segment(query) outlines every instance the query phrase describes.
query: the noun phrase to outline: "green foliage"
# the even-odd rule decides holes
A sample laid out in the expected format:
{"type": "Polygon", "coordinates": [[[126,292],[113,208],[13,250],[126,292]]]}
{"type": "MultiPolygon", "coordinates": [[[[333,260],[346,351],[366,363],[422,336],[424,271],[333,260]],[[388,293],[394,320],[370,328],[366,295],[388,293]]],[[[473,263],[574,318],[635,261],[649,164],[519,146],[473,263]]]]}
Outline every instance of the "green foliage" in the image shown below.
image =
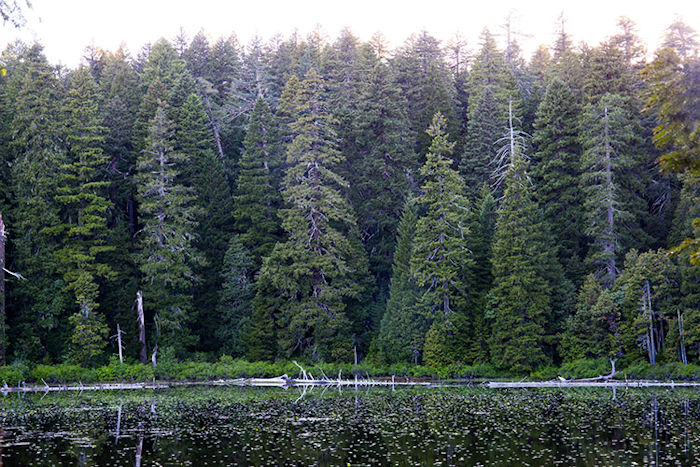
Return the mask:
{"type": "Polygon", "coordinates": [[[191,189],[178,183],[179,165],[187,155],[173,151],[172,125],[165,115],[164,106],[160,105],[152,121],[144,152],[139,160],[137,177],[138,183],[138,199],[143,225],[138,237],[139,247],[136,260],[142,275],[144,306],[153,316],[156,326],[156,341],[162,345],[177,345],[180,349],[195,342],[187,326],[191,321],[191,289],[196,280],[191,266],[202,263],[199,252],[193,246],[196,226],[194,204],[195,198],[191,189]]]}
{"type": "Polygon", "coordinates": [[[298,118],[291,128],[296,136],[287,149],[288,170],[284,182],[283,197],[289,208],[280,211],[282,226],[289,236],[286,242],[277,244],[263,265],[260,281],[266,281],[279,299],[278,320],[280,345],[287,354],[304,353],[315,359],[332,360],[348,359],[352,353],[353,338],[348,332],[355,317],[346,315],[346,308],[350,301],[357,299],[363,290],[363,276],[367,275],[366,264],[356,263],[365,256],[349,236],[356,235],[355,215],[340,191],[346,182],[333,171],[343,158],[336,149],[331,117],[326,111],[323,99],[323,81],[313,69],[308,72],[302,85],[298,101],[298,118]]]}
{"type": "Polygon", "coordinates": [[[2,214],[11,236],[14,270],[20,271],[24,277],[33,277],[31,281],[10,282],[10,308],[14,310],[9,316],[16,342],[15,354],[25,359],[56,358],[63,354],[67,339],[65,321],[71,300],[66,290],[61,267],[55,255],[61,245],[60,240],[49,229],[61,223],[60,205],[54,200],[59,185],[61,168],[67,161],[61,122],[60,104],[64,96],[63,89],[46,60],[38,44],[28,50],[24,58],[26,68],[17,94],[15,112],[12,128],[13,135],[12,148],[15,153],[12,169],[14,208],[8,217],[2,214]]]}
{"type": "Polygon", "coordinates": [[[558,254],[569,278],[579,284],[582,280],[582,267],[581,263],[585,241],[583,234],[583,197],[578,185],[581,150],[578,137],[578,121],[579,111],[570,88],[561,80],[554,78],[548,84],[542,101],[537,110],[532,141],[536,149],[532,161],[532,173],[537,192],[538,203],[542,208],[545,221],[550,224],[558,249],[558,254]]]}
{"type": "Polygon", "coordinates": [[[255,295],[255,287],[253,281],[255,266],[252,256],[243,244],[238,236],[232,236],[225,254],[221,274],[221,286],[217,311],[218,317],[216,331],[221,342],[223,352],[235,355],[242,355],[245,351],[245,345],[246,336],[252,326],[252,301],[255,295]]]}
{"type": "Polygon", "coordinates": [[[450,355],[427,363],[444,363],[446,358],[459,359],[464,349],[455,349],[458,353],[449,352],[444,346],[453,347],[449,342],[461,336],[457,335],[471,330],[456,327],[465,320],[459,318],[466,315],[468,304],[465,292],[471,285],[471,272],[472,262],[468,242],[469,232],[469,204],[464,195],[465,185],[458,172],[452,168],[454,162],[450,157],[455,143],[449,143],[444,117],[438,112],[427,132],[433,139],[421,171],[424,182],[421,196],[416,200],[423,214],[417,220],[411,264],[411,272],[416,284],[424,290],[417,304],[431,326],[432,335],[445,332],[445,336],[436,336],[432,341],[431,355],[450,355]]]}
{"type": "Polygon", "coordinates": [[[621,248],[640,243],[635,237],[639,237],[640,221],[644,208],[635,180],[630,180],[629,174],[637,169],[638,161],[633,153],[635,133],[631,116],[625,109],[625,102],[620,96],[608,94],[600,98],[598,105],[589,105],[585,108],[581,124],[584,129],[581,137],[584,150],[582,158],[582,171],[579,183],[584,194],[585,230],[591,241],[587,261],[594,269],[606,288],[612,286],[618,273],[617,265],[621,248]]]}
{"type": "Polygon", "coordinates": [[[418,311],[416,304],[419,296],[419,291],[410,272],[410,265],[413,252],[414,238],[418,216],[415,200],[407,200],[398,230],[398,234],[394,257],[393,271],[386,310],[381,322],[379,333],[373,344],[376,359],[382,363],[412,362],[416,365],[420,358],[426,333],[429,327],[426,317],[418,311]]]}
{"type": "Polygon", "coordinates": [[[283,239],[278,212],[282,202],[280,193],[281,173],[281,151],[279,140],[270,109],[263,99],[258,98],[253,107],[244,144],[245,149],[239,163],[239,173],[234,201],[235,228],[241,235],[241,240],[245,246],[253,252],[255,263],[259,265],[262,257],[267,256],[276,242],[283,239]]]}
{"type": "Polygon", "coordinates": [[[552,264],[551,255],[542,222],[542,217],[535,200],[533,190],[526,171],[527,163],[522,155],[516,153],[506,175],[506,185],[503,199],[499,208],[497,225],[492,248],[494,285],[490,293],[490,302],[488,315],[491,319],[492,336],[490,342],[491,360],[497,368],[510,370],[517,373],[528,372],[548,361],[545,351],[546,318],[552,311],[552,291],[545,274],[545,268],[552,264]]]}
{"type": "Polygon", "coordinates": [[[603,289],[593,275],[588,275],[579,293],[576,308],[576,313],[567,319],[566,330],[562,342],[564,360],[569,361],[585,358],[598,359],[608,357],[615,359],[621,355],[620,329],[620,308],[618,294],[613,294],[609,289],[603,289]]]}

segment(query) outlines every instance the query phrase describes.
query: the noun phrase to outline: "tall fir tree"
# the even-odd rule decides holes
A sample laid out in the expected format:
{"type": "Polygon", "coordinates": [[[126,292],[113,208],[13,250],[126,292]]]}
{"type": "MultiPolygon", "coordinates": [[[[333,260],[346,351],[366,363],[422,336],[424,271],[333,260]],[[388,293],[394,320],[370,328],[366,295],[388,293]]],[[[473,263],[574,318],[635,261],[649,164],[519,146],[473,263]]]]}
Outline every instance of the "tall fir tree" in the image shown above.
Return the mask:
{"type": "Polygon", "coordinates": [[[216,339],[216,321],[212,316],[219,300],[218,293],[223,257],[221,253],[226,251],[233,223],[232,212],[233,204],[222,160],[215,154],[215,144],[208,126],[206,114],[198,94],[190,93],[176,112],[173,150],[184,158],[176,182],[190,188],[195,197],[194,204],[195,208],[196,237],[192,244],[194,248],[202,254],[204,262],[193,266],[193,271],[199,279],[193,295],[193,311],[197,325],[195,329],[199,337],[199,348],[208,351],[216,350],[220,343],[216,339]]]}
{"type": "Polygon", "coordinates": [[[630,211],[636,194],[625,190],[619,179],[627,175],[626,170],[631,163],[630,141],[633,137],[628,115],[623,109],[620,99],[612,94],[604,98],[598,106],[588,105],[582,118],[582,127],[586,130],[581,134],[583,150],[580,185],[585,197],[584,205],[586,226],[585,231],[591,242],[587,259],[606,288],[612,286],[619,272],[618,263],[625,227],[633,223],[634,217],[630,211]]]}
{"type": "Polygon", "coordinates": [[[173,347],[178,352],[184,351],[186,347],[196,342],[189,328],[192,318],[192,288],[196,280],[192,267],[202,263],[201,255],[194,247],[196,223],[195,196],[192,189],[178,183],[179,165],[187,155],[173,151],[172,123],[166,117],[164,106],[161,102],[152,120],[145,148],[137,167],[138,199],[143,227],[137,235],[138,247],[136,260],[140,270],[145,309],[151,313],[156,327],[156,341],[161,347],[173,347]]]}
{"type": "Polygon", "coordinates": [[[427,364],[443,364],[463,358],[464,352],[463,342],[470,330],[467,320],[467,297],[465,292],[473,284],[469,275],[472,264],[468,242],[469,230],[469,204],[463,194],[465,190],[464,182],[453,166],[455,161],[450,157],[455,143],[449,143],[444,116],[437,112],[427,133],[434,138],[421,171],[424,182],[421,196],[417,199],[422,212],[417,222],[411,265],[411,272],[418,286],[425,288],[418,304],[432,326],[426,337],[424,358],[427,364]]]}
{"type": "Polygon", "coordinates": [[[549,223],[557,243],[559,257],[566,270],[567,277],[578,284],[582,282],[583,276],[582,260],[585,255],[585,239],[583,235],[583,199],[578,184],[581,168],[580,164],[581,150],[578,134],[578,119],[579,111],[569,87],[562,81],[555,77],[549,82],[542,101],[537,111],[532,142],[536,149],[532,161],[532,173],[539,203],[543,208],[544,220],[549,223]]]}
{"type": "Polygon", "coordinates": [[[98,107],[98,88],[87,68],[81,68],[70,75],[70,87],[65,98],[64,121],[69,163],[62,165],[55,200],[63,206],[63,221],[50,230],[63,239],[62,248],[56,252],[57,261],[63,265],[66,288],[73,293],[78,309],[69,319],[73,327],[71,356],[72,360],[83,365],[94,365],[106,345],[107,328],[102,313],[98,313],[100,281],[107,286],[114,277],[114,271],[103,255],[115,249],[107,243],[108,234],[107,217],[111,204],[107,197],[108,182],[105,178],[105,170],[110,158],[102,152],[105,130],[102,124],[98,107]]]}
{"type": "Polygon", "coordinates": [[[392,274],[389,291],[389,296],[378,334],[373,344],[374,356],[379,362],[384,363],[412,362],[417,365],[421,359],[425,337],[429,327],[429,321],[424,314],[420,313],[416,304],[420,295],[419,290],[410,271],[411,260],[413,253],[413,243],[418,217],[418,212],[415,200],[410,199],[406,202],[397,233],[396,248],[393,257],[393,263],[392,274]]]}
{"type": "Polygon", "coordinates": [[[419,166],[418,159],[412,149],[405,100],[395,85],[393,74],[387,65],[378,62],[370,71],[360,89],[360,101],[353,121],[355,142],[354,147],[360,155],[346,168],[351,182],[349,194],[358,217],[360,233],[368,255],[371,269],[381,283],[387,283],[390,274],[394,240],[401,210],[413,181],[417,178],[419,166]]]}
{"type": "Polygon", "coordinates": [[[492,332],[490,342],[491,359],[496,367],[519,373],[528,372],[549,361],[546,351],[547,339],[547,318],[552,316],[552,290],[546,271],[552,263],[552,254],[548,249],[549,241],[528,172],[528,163],[522,151],[522,146],[516,143],[511,120],[509,160],[505,178],[505,190],[498,212],[497,228],[493,238],[492,257],[494,284],[490,294],[489,314],[492,332]]]}
{"type": "Polygon", "coordinates": [[[282,204],[282,198],[279,190],[282,176],[282,151],[276,126],[269,107],[263,99],[259,98],[253,107],[244,144],[245,149],[241,157],[239,173],[234,199],[233,216],[235,220],[235,228],[241,235],[240,241],[252,252],[255,262],[259,267],[262,258],[270,253],[275,243],[284,239],[278,214],[282,204]]]}
{"type": "MultiPolygon", "coordinates": [[[[348,316],[351,302],[358,301],[363,290],[363,276],[367,275],[367,266],[363,251],[351,237],[357,235],[354,212],[341,193],[346,183],[332,170],[343,160],[335,146],[335,136],[330,115],[322,98],[324,82],[312,68],[307,74],[301,86],[298,120],[291,126],[296,136],[287,150],[288,171],[284,181],[283,197],[289,208],[280,211],[283,227],[289,236],[286,242],[278,243],[264,263],[260,280],[274,290],[274,295],[280,297],[278,310],[280,347],[289,355],[299,353],[321,360],[349,360],[352,354],[354,337],[350,334],[353,323],[361,322],[362,316],[348,316]]],[[[267,290],[259,289],[259,294],[267,290]]]]}
{"type": "MultiPolygon", "coordinates": [[[[252,302],[255,295],[255,287],[253,279],[256,268],[253,257],[243,244],[239,236],[234,234],[230,240],[223,261],[223,267],[221,271],[221,286],[217,308],[216,328],[214,329],[221,344],[221,350],[226,354],[238,357],[244,355],[248,346],[254,347],[255,343],[250,335],[253,328],[252,315],[252,302]]],[[[272,356],[263,355],[257,356],[256,360],[266,357],[270,358],[272,356]]]]}
{"type": "Polygon", "coordinates": [[[19,358],[51,360],[63,355],[70,331],[67,314],[72,302],[65,285],[55,253],[60,247],[60,240],[47,229],[60,223],[60,205],[54,200],[61,166],[67,162],[59,106],[64,92],[40,46],[35,44],[25,53],[26,68],[16,99],[16,107],[12,128],[14,136],[12,146],[16,152],[11,173],[14,187],[15,209],[5,219],[6,224],[12,226],[14,234],[10,237],[12,252],[11,268],[34,280],[12,283],[9,292],[10,301],[8,318],[13,324],[14,354],[19,358]]]}

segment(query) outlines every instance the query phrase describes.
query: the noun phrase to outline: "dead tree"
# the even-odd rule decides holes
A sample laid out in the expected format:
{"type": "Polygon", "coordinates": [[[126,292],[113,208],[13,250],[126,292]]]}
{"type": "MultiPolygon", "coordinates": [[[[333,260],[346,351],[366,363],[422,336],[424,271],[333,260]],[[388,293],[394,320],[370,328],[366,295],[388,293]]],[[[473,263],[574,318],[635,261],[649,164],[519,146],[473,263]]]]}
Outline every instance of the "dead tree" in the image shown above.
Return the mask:
{"type": "Polygon", "coordinates": [[[6,318],[5,281],[5,246],[6,238],[5,225],[2,218],[2,214],[0,212],[0,363],[5,364],[5,338],[6,334],[5,329],[6,318]]]}
{"type": "Polygon", "coordinates": [[[146,342],[145,319],[143,307],[143,299],[142,292],[139,290],[136,295],[137,314],[138,318],[139,332],[139,342],[141,345],[139,356],[139,360],[143,363],[147,363],[148,359],[147,353],[146,342]]]}

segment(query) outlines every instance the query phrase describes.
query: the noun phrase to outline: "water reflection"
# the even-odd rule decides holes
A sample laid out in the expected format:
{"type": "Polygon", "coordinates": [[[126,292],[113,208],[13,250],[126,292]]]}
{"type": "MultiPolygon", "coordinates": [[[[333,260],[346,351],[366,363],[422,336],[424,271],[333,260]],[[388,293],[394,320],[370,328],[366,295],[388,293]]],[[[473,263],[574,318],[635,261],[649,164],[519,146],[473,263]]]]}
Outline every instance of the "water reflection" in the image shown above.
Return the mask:
{"type": "Polygon", "coordinates": [[[495,391],[481,388],[380,388],[338,391],[328,387],[309,387],[286,390],[245,388],[178,389],[138,393],[85,393],[81,396],[52,394],[44,398],[27,396],[26,400],[4,399],[0,414],[0,465],[235,465],[479,465],[633,465],[697,465],[700,424],[698,393],[691,390],[630,390],[617,392],[613,389],[495,391]]]}

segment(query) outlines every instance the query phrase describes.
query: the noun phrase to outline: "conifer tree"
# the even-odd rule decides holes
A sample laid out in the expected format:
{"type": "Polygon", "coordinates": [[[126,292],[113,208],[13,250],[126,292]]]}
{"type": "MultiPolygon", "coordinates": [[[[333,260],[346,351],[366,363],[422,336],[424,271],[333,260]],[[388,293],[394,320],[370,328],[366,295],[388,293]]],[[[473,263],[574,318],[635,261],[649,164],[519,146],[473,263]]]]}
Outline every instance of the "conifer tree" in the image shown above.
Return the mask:
{"type": "Polygon", "coordinates": [[[16,202],[12,215],[5,218],[7,224],[13,226],[14,270],[21,271],[25,277],[32,277],[33,281],[18,281],[10,290],[11,308],[17,312],[8,317],[17,333],[15,354],[27,358],[56,358],[63,353],[70,329],[66,313],[72,301],[63,281],[60,265],[54,255],[60,246],[59,239],[47,229],[60,223],[60,206],[54,199],[58,185],[60,168],[66,161],[59,109],[63,91],[39,45],[35,45],[27,51],[25,58],[26,68],[16,99],[16,109],[12,127],[14,136],[12,146],[16,153],[12,168],[13,190],[16,202]]]}
{"type": "Polygon", "coordinates": [[[420,361],[426,332],[429,326],[429,322],[416,306],[420,293],[410,271],[410,266],[413,249],[413,243],[418,215],[416,203],[410,198],[406,203],[400,223],[398,227],[396,247],[393,257],[393,267],[388,300],[385,312],[381,322],[379,333],[374,344],[375,357],[381,362],[385,363],[410,362],[416,364],[420,361]]]}
{"type": "Polygon", "coordinates": [[[355,139],[354,146],[359,155],[346,170],[351,181],[350,197],[358,217],[360,231],[370,262],[371,268],[380,282],[388,282],[397,224],[404,201],[410,188],[411,181],[417,178],[419,166],[418,159],[412,150],[404,99],[400,92],[395,86],[393,75],[389,67],[379,62],[371,71],[362,84],[358,108],[353,122],[355,139]]]}
{"type": "Polygon", "coordinates": [[[629,198],[635,194],[625,193],[618,181],[630,163],[629,142],[632,137],[628,118],[622,107],[619,99],[614,96],[606,96],[598,106],[588,106],[582,120],[582,126],[585,130],[582,136],[583,153],[580,186],[586,197],[584,203],[586,226],[585,231],[591,240],[591,244],[587,260],[595,269],[603,284],[607,288],[612,286],[619,271],[617,264],[623,227],[623,222],[629,221],[632,216],[629,210],[629,198]]]}
{"type": "Polygon", "coordinates": [[[156,328],[156,339],[161,347],[175,347],[177,351],[185,350],[181,347],[193,344],[195,340],[188,327],[191,321],[191,289],[196,280],[192,266],[203,263],[200,254],[194,247],[196,225],[194,204],[195,198],[192,189],[178,183],[179,164],[187,155],[173,151],[172,125],[165,115],[165,106],[161,103],[154,115],[146,142],[146,148],[139,160],[137,177],[139,206],[143,227],[137,236],[138,244],[137,263],[142,276],[144,306],[152,313],[156,328]]]}
{"type": "Polygon", "coordinates": [[[610,289],[603,289],[594,275],[590,274],[586,278],[579,292],[576,307],[576,313],[567,319],[566,329],[562,341],[562,355],[565,361],[572,361],[583,358],[590,358],[594,359],[608,357],[614,359],[620,355],[621,345],[619,328],[621,319],[619,305],[616,301],[615,296],[610,289]]]}
{"type": "Polygon", "coordinates": [[[282,240],[282,231],[278,214],[282,201],[280,193],[281,173],[281,149],[276,128],[269,107],[262,98],[258,98],[253,107],[244,144],[245,149],[239,164],[240,168],[236,189],[233,214],[236,230],[241,233],[240,241],[252,252],[255,263],[260,266],[261,258],[268,255],[276,242],[282,240]]]}
{"type": "Polygon", "coordinates": [[[466,183],[468,196],[475,200],[482,184],[491,182],[490,176],[494,168],[492,164],[496,158],[496,143],[500,138],[503,129],[498,115],[500,110],[494,97],[492,87],[486,86],[480,93],[477,104],[470,113],[467,126],[467,135],[464,147],[464,153],[461,158],[459,169],[466,183]]]}
{"type": "Polygon", "coordinates": [[[552,312],[551,286],[544,272],[552,262],[541,214],[536,202],[533,188],[527,172],[528,164],[518,144],[511,144],[510,159],[506,174],[504,195],[498,211],[497,226],[493,241],[492,254],[494,285],[490,293],[490,305],[489,316],[492,320],[490,350],[492,362],[499,368],[508,369],[518,373],[527,372],[549,361],[545,352],[546,336],[546,321],[552,312]]]}
{"type": "MultiPolygon", "coordinates": [[[[242,356],[246,350],[246,341],[251,339],[247,335],[252,327],[252,301],[255,295],[255,288],[252,280],[255,269],[254,260],[237,235],[233,235],[230,241],[224,257],[221,278],[222,287],[219,293],[219,302],[217,308],[218,319],[216,321],[217,327],[215,331],[222,345],[224,353],[234,356],[242,356]]],[[[266,355],[262,357],[272,357],[266,355]]]]}
{"type": "Polygon", "coordinates": [[[471,261],[468,240],[469,233],[468,220],[469,210],[468,203],[463,194],[465,186],[457,171],[452,168],[453,162],[451,155],[455,143],[449,143],[444,116],[437,112],[427,133],[434,138],[421,171],[424,182],[421,195],[418,201],[423,213],[417,221],[413,253],[411,259],[411,271],[417,285],[426,289],[420,299],[419,307],[431,323],[433,341],[425,342],[425,361],[430,364],[444,364],[459,358],[465,350],[460,344],[461,339],[465,338],[464,333],[468,332],[466,321],[467,298],[465,293],[472,281],[469,276],[471,261]]]}
{"type": "Polygon", "coordinates": [[[307,74],[302,84],[299,102],[299,117],[291,127],[296,136],[287,150],[288,171],[284,181],[283,197],[289,207],[280,212],[283,227],[289,237],[286,242],[277,244],[263,265],[261,282],[267,282],[279,299],[279,336],[281,347],[287,354],[302,353],[316,359],[331,360],[349,360],[352,354],[353,338],[349,331],[353,321],[359,321],[356,316],[347,316],[348,303],[358,299],[363,290],[363,278],[367,273],[365,260],[364,271],[357,259],[365,256],[350,237],[356,234],[355,215],[340,191],[346,184],[333,170],[343,160],[336,148],[331,118],[323,100],[323,80],[312,68],[307,74]]]}
{"type": "Polygon", "coordinates": [[[107,212],[111,205],[107,197],[108,182],[104,179],[104,171],[109,159],[102,151],[105,129],[101,123],[97,101],[98,97],[97,86],[88,70],[82,67],[71,75],[71,85],[65,100],[64,120],[69,162],[61,167],[60,181],[55,200],[65,207],[64,221],[50,229],[63,239],[63,247],[56,252],[57,259],[64,269],[64,278],[67,287],[74,295],[79,310],[69,318],[73,326],[71,359],[84,365],[93,364],[104,348],[107,329],[102,314],[97,312],[100,280],[114,279],[114,271],[105,261],[104,254],[115,249],[105,243],[108,235],[107,212]]]}
{"type": "Polygon", "coordinates": [[[578,185],[581,151],[578,134],[578,110],[568,86],[556,77],[549,82],[543,99],[537,111],[532,142],[536,149],[532,162],[533,179],[536,186],[539,205],[543,207],[544,220],[549,223],[557,243],[559,257],[566,270],[567,277],[579,284],[582,278],[582,260],[585,241],[583,237],[583,198],[578,185]]]}
{"type": "Polygon", "coordinates": [[[419,155],[425,154],[431,143],[431,138],[425,133],[425,129],[429,127],[435,113],[441,112],[446,120],[450,132],[454,134],[459,126],[454,114],[454,88],[451,75],[444,60],[439,41],[424,31],[410,37],[394,59],[392,63],[396,70],[397,82],[408,103],[408,116],[415,141],[414,152],[419,155]]]}
{"type": "Polygon", "coordinates": [[[196,236],[192,246],[203,255],[204,262],[193,269],[195,274],[199,279],[193,298],[193,305],[197,325],[196,330],[200,337],[199,347],[208,350],[215,350],[219,343],[214,339],[216,335],[216,320],[211,318],[218,302],[218,293],[223,256],[222,252],[226,251],[233,222],[232,215],[233,204],[222,160],[216,156],[214,143],[200,99],[195,93],[191,93],[174,113],[176,113],[173,151],[182,155],[183,161],[176,182],[190,188],[195,198],[193,205],[195,206],[196,236]]]}

